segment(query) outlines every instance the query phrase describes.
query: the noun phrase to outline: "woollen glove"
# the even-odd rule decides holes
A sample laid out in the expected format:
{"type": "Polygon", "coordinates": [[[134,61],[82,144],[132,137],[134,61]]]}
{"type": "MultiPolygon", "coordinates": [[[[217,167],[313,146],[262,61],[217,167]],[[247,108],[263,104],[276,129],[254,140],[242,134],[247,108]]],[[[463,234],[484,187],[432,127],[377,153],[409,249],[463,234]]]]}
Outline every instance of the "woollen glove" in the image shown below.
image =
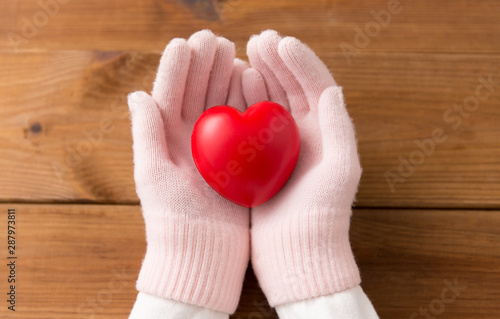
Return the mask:
{"type": "MultiPolygon", "coordinates": [[[[289,109],[299,128],[301,147],[300,155],[295,170],[281,191],[266,203],[251,209],[251,252],[252,264],[259,282],[271,305],[280,311],[280,306],[297,304],[308,299],[328,296],[360,286],[360,276],[349,242],[349,230],[351,210],[361,173],[354,127],[345,105],[341,87],[337,85],[325,64],[304,44],[292,37],[281,38],[276,31],[268,30],[250,39],[246,50],[252,67],[243,73],[243,89],[248,106],[263,99],[279,103],[289,109]]],[[[368,300],[370,311],[365,318],[375,318],[376,314],[368,300]]],[[[297,312],[300,307],[285,307],[283,313],[297,312]]],[[[333,318],[331,311],[325,310],[320,318],[333,318]]],[[[336,303],[330,298],[327,303],[315,307],[331,308],[328,302],[336,303]]],[[[347,296],[356,299],[359,293],[354,290],[347,296]]],[[[351,318],[362,318],[353,314],[351,318]]],[[[361,290],[362,298],[367,298],[361,290]]]]}
{"type": "Polygon", "coordinates": [[[203,111],[212,106],[228,104],[243,110],[246,106],[242,92],[241,77],[247,66],[244,62],[235,58],[235,48],[233,43],[205,30],[193,34],[188,40],[174,39],[168,44],[162,56],[151,96],[144,92],[136,92],[129,95],[129,107],[131,112],[136,190],[141,202],[146,229],[147,249],[137,281],[137,289],[140,294],[130,318],[153,318],[140,313],[145,301],[152,305],[157,303],[154,296],[201,307],[225,314],[233,313],[237,306],[249,257],[249,210],[222,198],[206,183],[196,169],[191,153],[190,139],[194,124],[203,111]]]}

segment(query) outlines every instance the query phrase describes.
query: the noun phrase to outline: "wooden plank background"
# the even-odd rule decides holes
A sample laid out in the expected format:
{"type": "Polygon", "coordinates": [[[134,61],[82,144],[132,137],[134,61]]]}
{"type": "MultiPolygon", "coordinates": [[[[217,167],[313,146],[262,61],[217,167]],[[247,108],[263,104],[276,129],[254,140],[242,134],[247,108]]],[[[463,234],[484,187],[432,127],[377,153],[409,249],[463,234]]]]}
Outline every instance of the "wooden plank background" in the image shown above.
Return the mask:
{"type": "MultiPolygon", "coordinates": [[[[392,15],[389,23],[347,60],[341,45],[356,46],[356,30],[376,21],[372,13],[387,9],[390,0],[307,0],[252,1],[230,0],[218,2],[220,18],[212,22],[202,19],[181,4],[162,0],[61,0],[57,1],[4,0],[0,14],[0,201],[2,217],[9,206],[18,208],[20,255],[19,313],[12,317],[0,301],[0,318],[126,318],[135,298],[134,283],[145,247],[143,223],[133,181],[130,124],[125,96],[135,90],[150,90],[161,51],[172,37],[185,37],[205,27],[236,42],[239,57],[246,59],[245,44],[251,34],[270,28],[305,41],[320,55],[344,89],[348,108],[356,126],[363,170],[351,235],[356,256],[362,271],[364,288],[382,318],[408,318],[420,309],[438,305],[443,288],[456,279],[467,288],[436,317],[441,318],[495,318],[500,316],[498,280],[500,276],[500,88],[500,4],[494,0],[467,1],[463,0],[402,0],[402,12],[392,15]],[[474,111],[451,112],[476,96],[478,86],[491,79],[488,98],[482,99],[474,111]],[[419,144],[428,143],[437,129],[446,137],[419,158],[419,144]],[[51,4],[48,16],[40,4],[51,4]],[[391,186],[387,175],[399,181],[391,186]],[[112,128],[104,131],[103,123],[112,128]]],[[[251,270],[248,271],[239,310],[232,318],[277,318],[268,306],[251,270]]],[[[6,219],[1,217],[0,226],[4,232],[6,219]]],[[[0,244],[5,254],[5,239],[2,235],[0,244]]],[[[5,278],[5,267],[0,267],[0,278],[5,278]]]]}
{"type": "MultiPolygon", "coordinates": [[[[500,311],[498,282],[500,278],[500,264],[499,245],[500,211],[393,209],[355,209],[351,232],[353,248],[362,273],[364,289],[372,300],[381,318],[407,318],[422,307],[428,308],[442,298],[441,293],[448,283],[458,282],[459,289],[454,302],[446,303],[443,318],[494,318],[500,311]]],[[[19,242],[19,301],[19,312],[22,318],[66,318],[91,317],[94,313],[97,318],[125,318],[134,303],[136,275],[145,250],[143,224],[139,205],[102,205],[0,204],[0,210],[15,208],[18,216],[19,242]]],[[[268,305],[250,269],[247,273],[242,299],[237,312],[232,318],[277,318],[268,305]]],[[[3,318],[19,318],[9,314],[3,306],[0,310],[3,318]]],[[[0,278],[7,278],[7,268],[0,267],[0,278]]],[[[1,218],[0,227],[6,228],[6,218],[1,218]]],[[[453,294],[446,291],[446,298],[451,299],[453,294]]]]}

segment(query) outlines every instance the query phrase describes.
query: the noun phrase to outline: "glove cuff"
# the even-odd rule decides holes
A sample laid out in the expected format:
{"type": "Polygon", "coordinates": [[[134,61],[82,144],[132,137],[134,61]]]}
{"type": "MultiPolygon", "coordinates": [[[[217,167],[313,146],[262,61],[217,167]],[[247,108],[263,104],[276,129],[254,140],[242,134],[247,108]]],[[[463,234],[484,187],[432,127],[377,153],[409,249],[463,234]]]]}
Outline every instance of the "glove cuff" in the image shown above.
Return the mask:
{"type": "Polygon", "coordinates": [[[337,211],[322,211],[314,210],[304,211],[299,214],[285,213],[280,215],[280,222],[254,225],[252,229],[252,262],[259,282],[270,303],[273,307],[287,303],[333,294],[359,285],[361,281],[359,271],[355,261],[349,241],[349,229],[350,219],[351,209],[350,207],[337,211]]]}
{"type": "Polygon", "coordinates": [[[161,219],[154,222],[148,221],[146,226],[148,246],[137,283],[138,291],[230,314],[234,312],[238,304],[245,272],[249,257],[249,227],[187,214],[180,215],[154,214],[161,219]]]}

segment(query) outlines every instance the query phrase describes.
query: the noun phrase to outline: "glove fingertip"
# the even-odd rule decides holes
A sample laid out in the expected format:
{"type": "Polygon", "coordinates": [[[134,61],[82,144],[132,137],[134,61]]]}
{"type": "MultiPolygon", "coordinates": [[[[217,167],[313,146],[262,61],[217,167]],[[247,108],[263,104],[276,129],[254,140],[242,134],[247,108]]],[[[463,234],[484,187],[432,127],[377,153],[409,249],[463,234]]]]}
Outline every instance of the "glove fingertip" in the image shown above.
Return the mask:
{"type": "Polygon", "coordinates": [[[143,104],[149,102],[148,99],[152,99],[151,98],[146,92],[142,91],[137,91],[127,95],[128,105],[131,112],[132,112],[138,109],[142,103],[143,104]]]}
{"type": "Polygon", "coordinates": [[[343,95],[342,91],[342,87],[336,86],[330,86],[324,90],[320,97],[319,102],[319,111],[320,117],[331,117],[340,111],[345,110],[345,104],[343,95]]]}
{"type": "Polygon", "coordinates": [[[239,58],[235,58],[234,61],[234,68],[239,70],[243,70],[243,71],[249,67],[248,62],[245,61],[239,58]]]}

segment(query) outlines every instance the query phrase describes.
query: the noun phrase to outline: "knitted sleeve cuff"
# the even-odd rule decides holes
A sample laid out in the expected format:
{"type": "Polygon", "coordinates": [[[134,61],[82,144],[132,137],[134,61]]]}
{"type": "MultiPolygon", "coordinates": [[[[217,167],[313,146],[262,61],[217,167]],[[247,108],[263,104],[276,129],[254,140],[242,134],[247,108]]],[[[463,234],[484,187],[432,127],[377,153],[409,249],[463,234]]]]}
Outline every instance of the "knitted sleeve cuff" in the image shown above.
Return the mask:
{"type": "Polygon", "coordinates": [[[350,220],[346,214],[350,214],[350,207],[340,212],[310,211],[304,211],[305,218],[298,219],[293,216],[280,215],[280,224],[260,224],[257,230],[252,230],[252,262],[260,284],[270,303],[273,307],[283,304],[333,294],[359,285],[361,281],[359,271],[355,261],[349,241],[349,228],[350,220]]]}
{"type": "Polygon", "coordinates": [[[237,306],[249,257],[249,238],[248,229],[240,225],[188,215],[174,215],[162,214],[164,220],[146,225],[147,229],[148,243],[147,250],[137,282],[137,290],[149,294],[207,308],[226,313],[233,313],[237,306]]]}

